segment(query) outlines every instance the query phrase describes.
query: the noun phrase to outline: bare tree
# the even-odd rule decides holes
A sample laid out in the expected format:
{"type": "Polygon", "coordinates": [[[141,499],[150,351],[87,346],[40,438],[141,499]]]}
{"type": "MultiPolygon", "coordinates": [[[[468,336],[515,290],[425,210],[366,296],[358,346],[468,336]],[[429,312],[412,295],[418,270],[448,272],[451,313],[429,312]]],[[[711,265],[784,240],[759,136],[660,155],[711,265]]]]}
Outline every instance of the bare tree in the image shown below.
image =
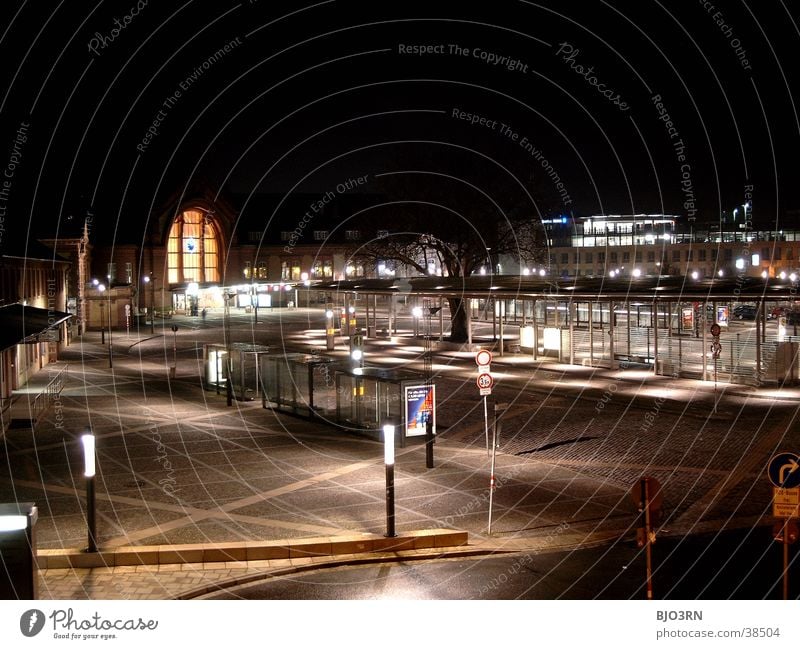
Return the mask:
{"type": "MultiPolygon", "coordinates": [[[[388,199],[357,217],[360,229],[368,238],[350,253],[371,262],[393,261],[420,275],[438,273],[450,277],[469,277],[484,268],[491,274],[495,272],[499,258],[512,258],[522,266],[543,260],[545,245],[540,213],[530,187],[522,186],[507,177],[498,181],[497,176],[474,180],[474,173],[457,176],[441,172],[404,171],[385,175],[384,194],[388,199]]],[[[449,298],[451,321],[450,341],[463,342],[467,340],[466,302],[462,297],[449,298]]]]}

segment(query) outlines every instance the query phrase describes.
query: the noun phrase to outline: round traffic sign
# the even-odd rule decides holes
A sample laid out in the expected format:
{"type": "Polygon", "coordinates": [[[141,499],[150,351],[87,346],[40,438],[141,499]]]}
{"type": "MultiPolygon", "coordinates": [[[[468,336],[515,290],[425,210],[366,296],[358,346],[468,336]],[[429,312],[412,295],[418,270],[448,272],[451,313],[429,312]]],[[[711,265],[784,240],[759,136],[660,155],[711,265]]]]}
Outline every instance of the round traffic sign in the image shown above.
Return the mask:
{"type": "Polygon", "coordinates": [[[477,378],[476,382],[478,387],[482,389],[487,389],[493,387],[493,378],[491,374],[487,373],[481,373],[477,378]]]}
{"type": "Polygon", "coordinates": [[[787,489],[794,488],[800,486],[800,457],[796,453],[788,452],[782,452],[775,455],[770,461],[768,467],[768,476],[772,484],[777,487],[787,489]]]}
{"type": "Polygon", "coordinates": [[[476,353],[475,359],[477,366],[487,366],[491,364],[492,359],[492,355],[490,351],[486,350],[481,350],[476,353]]]}
{"type": "Polygon", "coordinates": [[[721,331],[721,328],[719,324],[715,323],[713,324],[712,324],[710,328],[710,332],[712,336],[719,336],[721,331]]]}
{"type": "Polygon", "coordinates": [[[650,477],[643,477],[634,483],[630,493],[631,498],[636,506],[642,507],[644,498],[643,491],[643,482],[647,480],[647,492],[649,503],[649,507],[651,514],[660,510],[663,503],[663,497],[661,485],[657,479],[650,477]]]}

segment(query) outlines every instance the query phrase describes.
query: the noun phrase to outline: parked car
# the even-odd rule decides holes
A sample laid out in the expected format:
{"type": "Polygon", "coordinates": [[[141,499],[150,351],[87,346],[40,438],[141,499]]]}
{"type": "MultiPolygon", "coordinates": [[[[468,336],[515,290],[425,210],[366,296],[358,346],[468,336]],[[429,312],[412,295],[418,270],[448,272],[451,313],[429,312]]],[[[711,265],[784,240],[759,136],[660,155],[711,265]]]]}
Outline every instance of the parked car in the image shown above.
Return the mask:
{"type": "Polygon", "coordinates": [[[733,315],[735,319],[742,320],[755,320],[757,313],[758,309],[753,305],[737,305],[733,310],[733,315]]]}

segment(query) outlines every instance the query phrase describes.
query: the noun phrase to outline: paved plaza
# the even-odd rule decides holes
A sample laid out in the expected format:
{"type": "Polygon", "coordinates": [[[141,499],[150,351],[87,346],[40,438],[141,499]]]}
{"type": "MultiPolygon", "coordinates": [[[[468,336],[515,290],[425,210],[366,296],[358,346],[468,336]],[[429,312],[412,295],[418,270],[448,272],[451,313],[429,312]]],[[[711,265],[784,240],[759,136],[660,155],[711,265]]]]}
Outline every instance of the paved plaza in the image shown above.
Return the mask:
{"type": "MultiPolygon", "coordinates": [[[[795,419],[800,392],[679,380],[636,369],[614,370],[568,366],[515,353],[495,358],[492,367],[497,383],[490,402],[507,403],[497,459],[492,535],[487,535],[489,470],[483,407],[475,385],[475,366],[471,353],[439,350],[433,360],[438,403],[435,469],[426,469],[424,447],[417,442],[398,449],[396,475],[398,533],[444,527],[469,532],[467,547],[381,552],[370,559],[352,556],[43,570],[39,596],[49,598],[160,598],[192,595],[213,585],[332,562],[345,563],[391,557],[426,559],[450,554],[579,548],[635,536],[636,510],[628,491],[642,475],[654,476],[663,486],[664,508],[661,533],[674,536],[771,524],[770,487],[763,470],[774,451],[800,447],[795,419]]],[[[70,365],[64,391],[34,428],[10,428],[5,432],[0,486],[3,502],[35,501],[39,509],[38,548],[50,551],[76,551],[86,546],[85,483],[80,435],[90,428],[98,438],[98,533],[100,550],[188,544],[245,543],[276,539],[332,538],[356,534],[382,535],[385,530],[385,489],[382,445],[378,441],[328,425],[263,409],[260,400],[226,402],[225,395],[202,386],[202,344],[221,340],[221,319],[212,313],[208,319],[174,318],[180,328],[175,340],[169,327],[114,333],[112,365],[96,331],[73,342],[57,366],[70,365]],[[170,378],[174,339],[177,343],[177,373],[170,378]]],[[[236,317],[229,330],[233,339],[309,351],[324,345],[318,309],[260,313],[260,321],[236,317]]],[[[373,341],[367,343],[368,364],[387,363],[422,369],[422,348],[413,341],[373,341]]],[[[343,345],[333,354],[344,357],[343,345]]]]}

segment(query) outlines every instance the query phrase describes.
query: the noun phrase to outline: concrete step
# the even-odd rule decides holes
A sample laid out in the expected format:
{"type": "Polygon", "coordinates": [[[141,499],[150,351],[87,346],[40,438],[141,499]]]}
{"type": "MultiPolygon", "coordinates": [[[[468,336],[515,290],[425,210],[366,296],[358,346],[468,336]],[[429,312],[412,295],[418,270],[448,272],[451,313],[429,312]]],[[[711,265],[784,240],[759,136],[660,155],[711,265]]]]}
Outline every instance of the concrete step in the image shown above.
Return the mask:
{"type": "Polygon", "coordinates": [[[89,553],[81,549],[44,549],[37,551],[39,569],[97,568],[102,567],[194,563],[209,563],[318,557],[377,552],[388,552],[462,546],[468,543],[468,532],[446,529],[428,529],[401,533],[397,536],[389,538],[373,534],[360,534],[286,540],[149,546],[130,546],[111,549],[100,548],[97,553],[89,553]]]}

